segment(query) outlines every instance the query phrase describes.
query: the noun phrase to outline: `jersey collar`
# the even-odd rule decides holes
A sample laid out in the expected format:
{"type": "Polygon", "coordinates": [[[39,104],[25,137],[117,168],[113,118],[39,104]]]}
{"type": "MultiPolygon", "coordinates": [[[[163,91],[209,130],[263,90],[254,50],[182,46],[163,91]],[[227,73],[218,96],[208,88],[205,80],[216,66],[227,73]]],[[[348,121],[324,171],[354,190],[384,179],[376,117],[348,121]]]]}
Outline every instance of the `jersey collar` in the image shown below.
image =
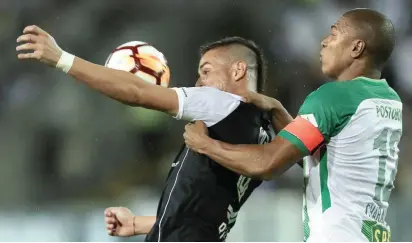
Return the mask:
{"type": "Polygon", "coordinates": [[[358,76],[360,77],[357,77],[351,80],[357,80],[361,79],[366,81],[375,82],[385,82],[385,83],[387,82],[386,79],[373,79],[366,77],[362,76],[358,76]]]}

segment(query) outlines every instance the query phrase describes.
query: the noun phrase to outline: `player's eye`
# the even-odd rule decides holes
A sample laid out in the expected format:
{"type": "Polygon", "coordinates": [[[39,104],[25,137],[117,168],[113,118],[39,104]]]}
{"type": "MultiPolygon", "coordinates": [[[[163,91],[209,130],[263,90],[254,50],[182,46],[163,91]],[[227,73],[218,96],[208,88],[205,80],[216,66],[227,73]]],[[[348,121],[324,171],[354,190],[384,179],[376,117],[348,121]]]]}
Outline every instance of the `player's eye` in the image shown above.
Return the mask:
{"type": "Polygon", "coordinates": [[[203,70],[203,75],[207,75],[208,74],[210,70],[203,70]]]}

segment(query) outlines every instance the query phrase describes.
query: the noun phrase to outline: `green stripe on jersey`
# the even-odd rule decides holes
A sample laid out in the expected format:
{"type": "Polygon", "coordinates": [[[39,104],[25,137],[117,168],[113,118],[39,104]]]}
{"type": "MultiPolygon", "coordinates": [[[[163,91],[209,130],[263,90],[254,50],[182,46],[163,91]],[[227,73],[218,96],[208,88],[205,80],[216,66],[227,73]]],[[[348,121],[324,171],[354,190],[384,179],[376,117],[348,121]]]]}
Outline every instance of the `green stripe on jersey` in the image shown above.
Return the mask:
{"type": "Polygon", "coordinates": [[[326,211],[327,209],[331,207],[331,199],[329,190],[328,185],[328,173],[327,152],[327,148],[323,147],[320,152],[320,186],[321,190],[322,208],[322,212],[326,211]]]}
{"type": "Polygon", "coordinates": [[[296,146],[303,154],[304,155],[308,155],[309,153],[309,151],[303,143],[302,141],[292,134],[284,130],[283,130],[279,132],[278,136],[279,136],[287,140],[296,146]]]}
{"type": "Polygon", "coordinates": [[[302,214],[303,219],[303,223],[304,237],[303,241],[306,242],[310,235],[310,227],[309,223],[310,221],[307,206],[307,201],[306,194],[307,188],[309,181],[309,177],[308,164],[307,157],[303,158],[303,175],[304,179],[303,190],[303,216],[302,214]]]}
{"type": "Polygon", "coordinates": [[[304,236],[304,240],[302,241],[306,242],[310,235],[310,234],[309,217],[308,212],[306,204],[303,208],[303,215],[304,219],[303,224],[304,236]]]}

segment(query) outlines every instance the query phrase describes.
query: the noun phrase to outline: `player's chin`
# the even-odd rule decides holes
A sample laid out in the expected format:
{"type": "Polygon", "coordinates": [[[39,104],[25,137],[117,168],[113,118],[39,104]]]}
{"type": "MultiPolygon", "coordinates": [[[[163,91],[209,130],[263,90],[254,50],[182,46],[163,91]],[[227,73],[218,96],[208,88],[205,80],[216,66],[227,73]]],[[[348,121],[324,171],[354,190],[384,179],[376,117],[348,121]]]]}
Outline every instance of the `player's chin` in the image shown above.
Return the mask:
{"type": "Polygon", "coordinates": [[[325,75],[327,77],[332,77],[333,75],[333,73],[331,69],[327,67],[327,64],[326,66],[323,62],[321,68],[321,70],[323,75],[325,75]]]}

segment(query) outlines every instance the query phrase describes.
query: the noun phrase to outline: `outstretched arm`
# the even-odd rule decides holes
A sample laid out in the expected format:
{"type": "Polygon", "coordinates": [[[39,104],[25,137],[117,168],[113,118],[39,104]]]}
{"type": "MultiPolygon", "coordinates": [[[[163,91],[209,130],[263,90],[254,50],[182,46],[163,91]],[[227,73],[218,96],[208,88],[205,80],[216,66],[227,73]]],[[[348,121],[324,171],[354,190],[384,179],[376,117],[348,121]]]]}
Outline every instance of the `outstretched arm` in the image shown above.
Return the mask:
{"type": "Polygon", "coordinates": [[[150,84],[142,80],[133,74],[126,72],[112,69],[102,66],[94,64],[80,58],[75,57],[73,64],[68,74],[92,88],[114,99],[126,104],[133,106],[137,106],[160,111],[165,112],[171,115],[176,115],[178,110],[178,98],[176,93],[173,89],[165,88],[161,86],[150,84]]]}
{"type": "Polygon", "coordinates": [[[30,51],[26,53],[17,54],[19,59],[36,59],[45,63],[53,67],[58,67],[76,79],[86,84],[90,87],[112,98],[128,105],[137,106],[162,111],[173,115],[177,114],[179,107],[177,94],[174,90],[155,85],[150,84],[130,73],[112,69],[97,65],[65,52],[59,47],[52,36],[37,26],[28,26],[23,30],[23,35],[18,38],[17,43],[25,42],[17,47],[17,51],[30,51]]]}

